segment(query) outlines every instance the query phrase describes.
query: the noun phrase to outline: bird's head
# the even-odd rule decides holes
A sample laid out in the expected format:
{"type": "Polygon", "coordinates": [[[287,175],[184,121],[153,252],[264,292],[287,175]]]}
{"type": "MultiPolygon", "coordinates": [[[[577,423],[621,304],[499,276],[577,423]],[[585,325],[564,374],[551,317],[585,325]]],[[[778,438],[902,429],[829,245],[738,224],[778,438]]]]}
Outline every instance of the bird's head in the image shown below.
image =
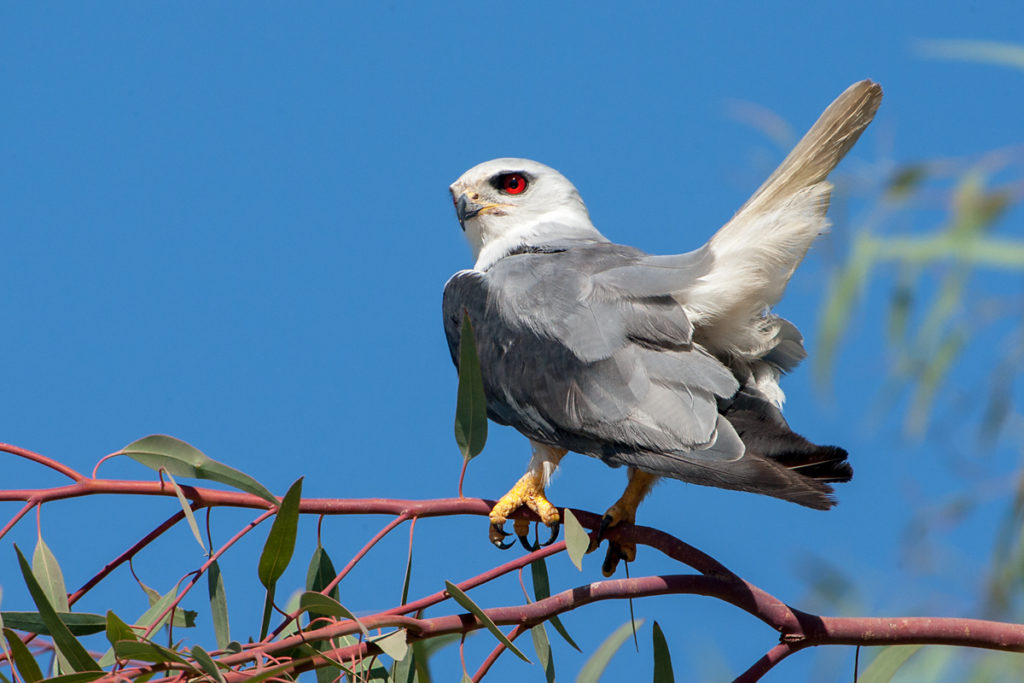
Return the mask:
{"type": "Polygon", "coordinates": [[[547,166],[527,159],[503,158],[485,162],[470,169],[449,187],[458,219],[473,249],[477,270],[484,270],[513,249],[523,246],[540,246],[554,238],[570,238],[603,239],[593,226],[586,208],[576,188],[562,174],[547,166]]]}

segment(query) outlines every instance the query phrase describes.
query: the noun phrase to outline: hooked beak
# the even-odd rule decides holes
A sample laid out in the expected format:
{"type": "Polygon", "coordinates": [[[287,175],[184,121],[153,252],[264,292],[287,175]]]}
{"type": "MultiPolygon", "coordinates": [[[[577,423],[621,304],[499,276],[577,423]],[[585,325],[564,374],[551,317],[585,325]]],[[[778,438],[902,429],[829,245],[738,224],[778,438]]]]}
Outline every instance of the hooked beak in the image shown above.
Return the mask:
{"type": "Polygon", "coordinates": [[[486,206],[477,204],[468,200],[465,194],[461,194],[455,202],[456,215],[464,233],[465,231],[465,221],[477,216],[486,206]]]}

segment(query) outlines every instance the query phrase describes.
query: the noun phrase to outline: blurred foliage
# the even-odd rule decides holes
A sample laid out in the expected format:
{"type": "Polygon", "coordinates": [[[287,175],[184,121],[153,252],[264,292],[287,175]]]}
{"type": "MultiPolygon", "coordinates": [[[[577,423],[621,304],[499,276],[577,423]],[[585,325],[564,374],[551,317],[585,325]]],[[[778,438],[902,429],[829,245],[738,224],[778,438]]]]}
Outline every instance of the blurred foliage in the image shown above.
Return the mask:
{"type": "MultiPolygon", "coordinates": [[[[912,566],[929,570],[942,559],[933,558],[929,543],[935,529],[948,529],[964,520],[981,505],[1004,500],[1006,509],[985,577],[979,577],[980,609],[986,617],[1021,621],[1024,615],[1024,470],[1017,461],[1015,477],[1005,478],[1005,464],[983,457],[1002,442],[1023,455],[1024,407],[1020,401],[1020,380],[1024,354],[1024,228],[1020,225],[1024,191],[1024,139],[1008,140],[1004,146],[967,159],[929,159],[878,163],[860,170],[854,178],[837,179],[840,190],[854,187],[866,210],[835,231],[849,241],[845,258],[836,266],[820,317],[818,342],[813,354],[816,380],[825,388],[836,373],[844,347],[884,344],[885,377],[881,391],[864,416],[868,425],[880,426],[896,415],[905,440],[933,440],[942,448],[953,448],[953,434],[973,434],[972,466],[957,470],[964,487],[946,500],[916,510],[905,532],[904,553],[912,566]],[[885,300],[884,311],[864,303],[885,300]]],[[[1019,679],[1019,659],[996,654],[974,652],[956,657],[952,648],[928,647],[911,659],[895,680],[968,680],[977,682],[1019,679]]],[[[1010,67],[1024,75],[1024,45],[966,40],[922,40],[913,45],[917,54],[925,58],[975,62],[1010,67]]],[[[857,603],[856,582],[833,567],[824,573],[819,563],[806,573],[824,578],[812,588],[812,597],[840,608],[857,603]]],[[[897,653],[878,655],[887,676],[897,653]]]]}

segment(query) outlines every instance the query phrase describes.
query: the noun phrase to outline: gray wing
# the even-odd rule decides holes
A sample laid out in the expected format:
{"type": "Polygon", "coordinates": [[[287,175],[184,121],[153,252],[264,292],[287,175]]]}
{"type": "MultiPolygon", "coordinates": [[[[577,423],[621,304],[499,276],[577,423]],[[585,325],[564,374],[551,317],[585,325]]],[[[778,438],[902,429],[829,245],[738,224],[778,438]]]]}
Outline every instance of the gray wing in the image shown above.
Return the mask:
{"type": "Polygon", "coordinates": [[[458,363],[459,331],[464,310],[473,320],[491,419],[513,426],[532,439],[602,458],[611,465],[629,464],[653,472],[704,483],[703,465],[722,464],[742,458],[744,447],[732,426],[718,414],[718,401],[735,395],[739,384],[729,369],[692,340],[693,328],[680,304],[670,295],[701,274],[706,259],[699,253],[670,257],[652,257],[629,247],[600,243],[549,253],[526,253],[504,258],[485,273],[462,270],[446,284],[444,299],[445,328],[453,358],[458,363]]]}

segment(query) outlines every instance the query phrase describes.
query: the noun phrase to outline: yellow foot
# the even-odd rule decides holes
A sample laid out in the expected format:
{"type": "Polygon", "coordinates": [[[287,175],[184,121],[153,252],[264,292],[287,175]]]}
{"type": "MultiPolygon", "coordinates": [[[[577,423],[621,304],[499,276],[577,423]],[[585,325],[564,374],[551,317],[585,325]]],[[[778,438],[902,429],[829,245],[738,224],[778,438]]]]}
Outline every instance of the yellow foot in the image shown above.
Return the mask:
{"type": "MultiPolygon", "coordinates": [[[[657,476],[631,468],[629,482],[622,496],[605,512],[597,537],[599,542],[606,530],[625,522],[631,524],[635,523],[637,508],[657,479],[657,476]]],[[[636,543],[630,540],[616,541],[610,540],[602,568],[603,576],[608,577],[614,574],[620,560],[631,562],[636,558],[636,543]]]]}
{"type": "Polygon", "coordinates": [[[546,499],[542,476],[529,471],[517,482],[515,486],[496,503],[489,514],[491,524],[489,536],[492,543],[503,550],[509,548],[513,543],[505,543],[504,539],[508,536],[503,527],[509,516],[519,508],[525,506],[537,514],[541,521],[551,529],[551,537],[547,542],[537,545],[531,544],[528,539],[529,527],[529,520],[516,519],[513,526],[516,535],[527,550],[532,551],[552,543],[557,537],[560,525],[560,516],[558,510],[546,499]]]}

